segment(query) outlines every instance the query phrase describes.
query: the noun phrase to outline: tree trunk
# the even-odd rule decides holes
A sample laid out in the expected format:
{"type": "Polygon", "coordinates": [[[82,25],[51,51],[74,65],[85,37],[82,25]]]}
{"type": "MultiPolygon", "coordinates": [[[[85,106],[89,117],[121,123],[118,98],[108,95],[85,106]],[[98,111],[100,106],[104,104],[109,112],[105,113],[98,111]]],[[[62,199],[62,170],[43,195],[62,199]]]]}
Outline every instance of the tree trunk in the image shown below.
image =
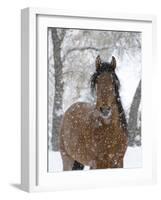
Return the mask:
{"type": "Polygon", "coordinates": [[[53,28],[51,32],[52,33],[53,49],[54,62],[55,76],[55,93],[53,106],[52,123],[52,136],[51,140],[52,146],[52,150],[57,151],[59,150],[58,138],[59,132],[60,124],[62,117],[63,111],[62,113],[62,108],[63,90],[63,71],[63,67],[61,59],[61,44],[64,36],[60,39],[58,36],[57,29],[55,28],[53,28]]]}
{"type": "Polygon", "coordinates": [[[129,145],[130,146],[134,146],[135,144],[137,145],[141,145],[141,140],[135,141],[135,138],[138,134],[141,138],[141,127],[138,128],[137,126],[138,112],[141,99],[141,79],[136,90],[131,106],[129,115],[128,126],[129,145]]]}

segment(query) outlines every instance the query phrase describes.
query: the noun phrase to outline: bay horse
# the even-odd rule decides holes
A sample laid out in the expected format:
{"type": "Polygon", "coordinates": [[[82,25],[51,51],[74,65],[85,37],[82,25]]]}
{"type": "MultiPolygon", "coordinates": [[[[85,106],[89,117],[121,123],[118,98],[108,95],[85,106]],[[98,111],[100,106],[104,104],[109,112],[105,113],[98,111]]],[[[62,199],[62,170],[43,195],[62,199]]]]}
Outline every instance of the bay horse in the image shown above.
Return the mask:
{"type": "Polygon", "coordinates": [[[63,117],[60,129],[60,151],[63,163],[63,170],[82,170],[84,166],[88,166],[92,169],[119,168],[123,168],[123,160],[127,147],[128,143],[127,130],[127,125],[124,111],[122,106],[121,101],[119,94],[119,88],[120,84],[117,76],[115,72],[116,64],[116,60],[113,55],[111,62],[102,62],[100,56],[97,56],[95,63],[96,67],[96,71],[94,73],[91,78],[91,90],[96,93],[96,103],[92,105],[92,104],[84,102],[79,102],[75,103],[68,108],[63,117]]]}

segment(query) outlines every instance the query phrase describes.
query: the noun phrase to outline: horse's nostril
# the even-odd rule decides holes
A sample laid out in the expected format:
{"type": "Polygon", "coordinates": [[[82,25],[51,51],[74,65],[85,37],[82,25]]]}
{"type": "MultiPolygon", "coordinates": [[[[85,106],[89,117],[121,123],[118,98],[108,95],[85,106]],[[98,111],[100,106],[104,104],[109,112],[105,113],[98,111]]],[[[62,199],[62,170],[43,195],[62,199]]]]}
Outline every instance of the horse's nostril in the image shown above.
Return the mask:
{"type": "Polygon", "coordinates": [[[101,113],[105,116],[108,116],[110,114],[111,110],[111,108],[109,107],[100,107],[100,109],[101,113]]]}

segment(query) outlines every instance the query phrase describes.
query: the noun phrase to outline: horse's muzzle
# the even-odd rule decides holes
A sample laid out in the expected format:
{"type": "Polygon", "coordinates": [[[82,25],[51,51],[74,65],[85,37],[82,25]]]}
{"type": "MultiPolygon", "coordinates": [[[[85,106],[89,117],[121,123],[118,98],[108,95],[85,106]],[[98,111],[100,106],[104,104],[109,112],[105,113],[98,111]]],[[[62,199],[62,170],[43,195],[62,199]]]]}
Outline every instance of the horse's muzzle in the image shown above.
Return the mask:
{"type": "Polygon", "coordinates": [[[101,115],[102,113],[103,117],[109,118],[110,117],[112,112],[110,107],[100,107],[101,115]]]}

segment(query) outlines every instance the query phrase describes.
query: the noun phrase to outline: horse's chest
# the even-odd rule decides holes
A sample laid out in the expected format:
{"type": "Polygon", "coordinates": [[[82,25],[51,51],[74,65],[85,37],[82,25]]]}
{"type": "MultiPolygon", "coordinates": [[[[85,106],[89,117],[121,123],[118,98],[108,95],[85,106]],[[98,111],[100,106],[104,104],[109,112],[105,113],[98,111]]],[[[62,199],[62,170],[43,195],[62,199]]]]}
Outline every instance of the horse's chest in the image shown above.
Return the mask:
{"type": "Polygon", "coordinates": [[[105,122],[104,119],[100,118],[95,118],[92,123],[93,124],[89,134],[91,135],[91,141],[93,144],[97,144],[98,147],[102,147],[104,144],[107,149],[107,145],[114,145],[119,143],[121,139],[122,135],[123,136],[122,132],[122,128],[120,127],[118,123],[116,123],[114,119],[109,119],[109,123],[105,122]]]}
{"type": "Polygon", "coordinates": [[[115,140],[116,141],[118,140],[119,136],[119,135],[118,131],[116,131],[114,126],[110,125],[110,126],[99,125],[98,127],[93,128],[91,135],[92,136],[92,140],[93,142],[97,142],[99,145],[99,143],[101,144],[106,143],[108,144],[115,140]]]}

